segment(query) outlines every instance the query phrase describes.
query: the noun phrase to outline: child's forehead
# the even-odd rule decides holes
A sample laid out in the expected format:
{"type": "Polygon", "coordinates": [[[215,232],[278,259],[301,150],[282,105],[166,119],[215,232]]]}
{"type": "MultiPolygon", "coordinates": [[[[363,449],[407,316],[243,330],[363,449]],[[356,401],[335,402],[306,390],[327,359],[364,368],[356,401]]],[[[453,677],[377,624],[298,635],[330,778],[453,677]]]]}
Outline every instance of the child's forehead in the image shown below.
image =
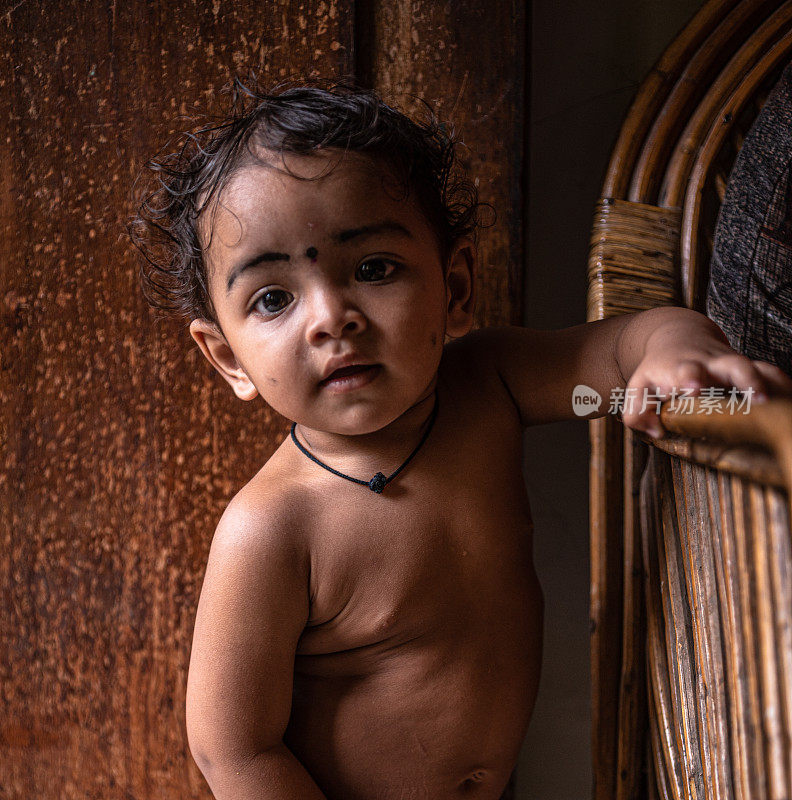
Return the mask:
{"type": "Polygon", "coordinates": [[[212,213],[204,216],[203,225],[211,221],[213,229],[223,217],[231,216],[237,223],[264,224],[269,221],[281,224],[292,219],[303,219],[307,214],[316,217],[316,223],[341,217],[358,219],[387,211],[414,212],[407,188],[382,161],[361,153],[328,150],[306,155],[264,153],[240,166],[210,206],[212,213]]]}
{"type": "Polygon", "coordinates": [[[351,239],[350,231],[370,230],[372,235],[400,230],[415,241],[434,240],[434,232],[419,205],[414,202],[408,190],[377,162],[358,154],[327,153],[310,156],[298,156],[280,164],[256,159],[241,168],[199,220],[199,236],[209,273],[224,272],[223,264],[233,264],[263,250],[295,255],[317,247],[323,252],[328,243],[336,245],[351,239]]]}

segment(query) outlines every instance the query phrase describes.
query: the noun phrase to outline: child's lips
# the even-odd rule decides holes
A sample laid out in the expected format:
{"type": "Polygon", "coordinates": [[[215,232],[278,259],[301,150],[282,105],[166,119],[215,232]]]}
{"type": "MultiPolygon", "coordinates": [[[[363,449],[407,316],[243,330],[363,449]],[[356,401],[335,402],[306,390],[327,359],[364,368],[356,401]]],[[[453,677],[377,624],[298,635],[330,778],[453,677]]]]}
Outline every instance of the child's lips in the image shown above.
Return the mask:
{"type": "Polygon", "coordinates": [[[332,389],[336,391],[345,391],[360,387],[368,383],[375,378],[381,368],[379,364],[357,364],[337,369],[333,372],[325,379],[320,382],[320,386],[332,389]]]}

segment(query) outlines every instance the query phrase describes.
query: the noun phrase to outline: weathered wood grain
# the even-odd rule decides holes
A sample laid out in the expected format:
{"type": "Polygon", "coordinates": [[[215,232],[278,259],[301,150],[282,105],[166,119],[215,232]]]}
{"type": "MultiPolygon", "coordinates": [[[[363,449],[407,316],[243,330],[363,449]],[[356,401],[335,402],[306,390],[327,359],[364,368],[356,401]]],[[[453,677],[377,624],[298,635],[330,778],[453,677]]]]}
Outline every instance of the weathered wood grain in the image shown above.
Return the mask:
{"type": "Polygon", "coordinates": [[[720,499],[714,510],[719,521],[715,565],[719,591],[720,615],[723,632],[722,640],[725,646],[725,661],[728,678],[727,683],[729,699],[729,726],[732,745],[732,761],[735,772],[734,780],[736,797],[750,800],[758,795],[750,768],[752,762],[750,721],[747,683],[740,677],[745,674],[747,660],[752,657],[750,651],[746,651],[742,635],[742,613],[741,595],[738,574],[737,545],[735,539],[735,518],[732,487],[737,483],[721,473],[710,475],[709,484],[713,497],[720,499]]]}
{"type": "Polygon", "coordinates": [[[638,494],[626,489],[638,485],[646,463],[647,448],[633,436],[631,431],[625,431],[624,443],[625,483],[625,517],[623,589],[624,602],[623,611],[621,672],[619,685],[616,793],[615,800],[637,800],[645,795],[643,766],[634,754],[645,748],[646,720],[645,643],[643,633],[646,627],[641,570],[641,512],[638,494]]]}
{"type": "Polygon", "coordinates": [[[483,198],[497,205],[501,221],[482,247],[485,265],[478,319],[482,324],[518,320],[521,294],[524,10],[504,4],[480,26],[483,4],[470,15],[430,3],[410,18],[410,4],[368,4],[367,9],[334,0],[214,1],[184,0],[165,3],[66,0],[61,4],[8,3],[0,18],[0,231],[0,438],[0,498],[5,511],[0,540],[0,797],[131,799],[207,798],[211,796],[187,749],[184,718],[185,685],[194,616],[212,531],[229,498],[256,472],[287,432],[287,423],[260,402],[240,404],[195,348],[184,325],[154,319],[137,286],[137,258],[123,237],[130,185],[146,159],[198,114],[224,106],[217,90],[232,77],[255,69],[264,81],[355,75],[366,13],[382,19],[379,36],[365,43],[382,85],[418,87],[464,128],[472,171],[478,171],[483,198]],[[491,69],[468,69],[484,49],[492,55],[491,69]],[[410,29],[407,39],[398,38],[394,20],[410,29]],[[424,81],[413,72],[417,63],[425,63],[424,81]]]}
{"type": "Polygon", "coordinates": [[[788,667],[792,660],[792,640],[789,621],[792,610],[792,554],[787,497],[778,489],[739,479],[653,450],[641,483],[641,512],[647,618],[648,675],[654,698],[649,710],[657,784],[672,797],[754,800],[781,800],[790,796],[790,709],[792,705],[788,667]],[[674,765],[678,763],[684,779],[681,790],[674,791],[674,765]],[[670,700],[663,703],[667,684],[670,700]]]}
{"type": "Polygon", "coordinates": [[[657,788],[662,787],[661,797],[681,800],[686,796],[683,787],[682,770],[677,750],[665,645],[665,626],[663,617],[657,537],[662,525],[656,475],[660,456],[656,451],[650,450],[646,468],[640,482],[641,544],[646,608],[647,674],[652,700],[648,711],[653,739],[654,773],[657,779],[657,788]]]}
{"type": "Polygon", "coordinates": [[[598,800],[612,800],[615,792],[618,743],[618,699],[620,688],[623,598],[623,539],[621,532],[624,517],[623,498],[623,430],[621,424],[610,415],[590,422],[590,559],[590,655],[592,691],[592,750],[594,790],[592,796],[598,800]]]}
{"type": "Polygon", "coordinates": [[[679,515],[675,501],[676,477],[672,471],[672,464],[667,460],[661,462],[656,489],[660,492],[661,527],[658,533],[658,563],[662,589],[661,598],[665,622],[665,642],[673,711],[676,724],[676,736],[686,795],[691,800],[704,798],[704,782],[705,778],[700,736],[706,731],[700,730],[696,698],[697,676],[694,666],[691,609],[684,586],[684,571],[680,543],[680,527],[684,522],[679,515]]]}
{"type": "Polygon", "coordinates": [[[774,614],[775,638],[778,661],[778,676],[781,705],[779,712],[781,717],[780,734],[781,759],[787,774],[787,794],[792,796],[792,538],[789,534],[789,519],[781,496],[776,493],[766,493],[767,513],[767,536],[768,562],[774,614]]]}

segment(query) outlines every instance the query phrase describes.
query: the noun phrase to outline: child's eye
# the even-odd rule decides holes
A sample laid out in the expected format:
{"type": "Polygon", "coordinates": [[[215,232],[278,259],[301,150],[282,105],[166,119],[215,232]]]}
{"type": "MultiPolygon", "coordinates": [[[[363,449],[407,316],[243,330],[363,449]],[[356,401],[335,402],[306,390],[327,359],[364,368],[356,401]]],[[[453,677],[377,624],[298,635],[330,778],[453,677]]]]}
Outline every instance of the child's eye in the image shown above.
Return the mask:
{"type": "Polygon", "coordinates": [[[361,263],[356,270],[356,280],[364,282],[373,282],[381,280],[389,276],[395,267],[392,263],[380,258],[373,258],[361,263]]]}
{"type": "Polygon", "coordinates": [[[268,290],[258,297],[253,306],[254,309],[260,307],[267,313],[275,313],[286,307],[293,298],[291,294],[283,290],[268,290]]]}

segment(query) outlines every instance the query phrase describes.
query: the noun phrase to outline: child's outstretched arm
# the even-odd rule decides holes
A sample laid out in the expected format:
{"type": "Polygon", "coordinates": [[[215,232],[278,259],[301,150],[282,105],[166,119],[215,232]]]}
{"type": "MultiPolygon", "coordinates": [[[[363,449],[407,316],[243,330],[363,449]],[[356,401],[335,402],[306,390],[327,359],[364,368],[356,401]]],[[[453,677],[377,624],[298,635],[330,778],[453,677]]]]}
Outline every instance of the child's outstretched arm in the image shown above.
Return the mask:
{"type": "Polygon", "coordinates": [[[644,391],[666,400],[673,389],[682,390],[691,389],[694,396],[705,386],[734,387],[740,390],[753,389],[755,401],[763,395],[792,395],[792,380],[777,367],[766,362],[754,361],[734,351],[717,325],[705,316],[685,308],[663,307],[643,312],[602,320],[554,331],[515,327],[483,329],[470,334],[472,348],[479,363],[492,364],[515,403],[524,426],[574,418],[573,395],[576,386],[584,385],[597,392],[603,400],[596,412],[585,415],[590,419],[603,416],[609,411],[609,398],[614,389],[623,389],[639,402],[624,406],[623,421],[628,426],[658,436],[663,432],[654,403],[641,410],[644,391]]]}
{"type": "Polygon", "coordinates": [[[217,800],[324,800],[324,795],[282,740],[290,716],[294,662],[297,643],[309,614],[308,561],[300,551],[299,533],[289,529],[289,520],[278,520],[278,515],[247,508],[236,497],[223,514],[213,540],[197,612],[187,687],[187,731],[191,751],[217,800]]]}

